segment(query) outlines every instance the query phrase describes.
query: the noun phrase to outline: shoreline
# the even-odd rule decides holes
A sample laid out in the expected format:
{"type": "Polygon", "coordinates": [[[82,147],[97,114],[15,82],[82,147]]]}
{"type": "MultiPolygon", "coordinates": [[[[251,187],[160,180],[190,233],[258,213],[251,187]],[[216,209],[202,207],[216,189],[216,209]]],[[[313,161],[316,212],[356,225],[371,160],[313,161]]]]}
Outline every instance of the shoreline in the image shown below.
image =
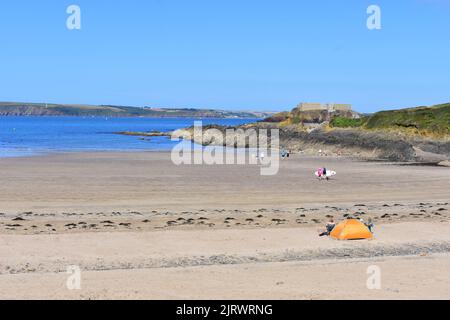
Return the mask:
{"type": "MultiPolygon", "coordinates": [[[[170,154],[173,149],[121,149],[114,150],[102,149],[94,150],[88,149],[90,150],[57,150],[35,151],[31,151],[27,154],[21,155],[2,156],[0,153],[0,160],[5,159],[30,159],[39,157],[42,158],[60,155],[107,154],[126,154],[153,153],[170,154]]],[[[395,166],[412,166],[410,167],[418,166],[444,168],[450,166],[447,164],[440,164],[449,161],[436,161],[432,162],[422,161],[394,161],[387,159],[380,159],[362,158],[357,156],[339,155],[330,155],[316,156],[318,155],[291,152],[291,154],[306,159],[310,159],[314,158],[326,160],[327,159],[339,159],[351,161],[383,164],[395,166]]],[[[242,148],[222,147],[227,148],[231,151],[236,150],[236,152],[252,152],[252,149],[246,148],[242,148]]],[[[209,147],[220,148],[223,146],[198,145],[200,144],[190,140],[184,140],[186,143],[191,142],[199,147],[205,148],[209,147]]],[[[130,136],[141,136],[133,134],[130,136]]]]}

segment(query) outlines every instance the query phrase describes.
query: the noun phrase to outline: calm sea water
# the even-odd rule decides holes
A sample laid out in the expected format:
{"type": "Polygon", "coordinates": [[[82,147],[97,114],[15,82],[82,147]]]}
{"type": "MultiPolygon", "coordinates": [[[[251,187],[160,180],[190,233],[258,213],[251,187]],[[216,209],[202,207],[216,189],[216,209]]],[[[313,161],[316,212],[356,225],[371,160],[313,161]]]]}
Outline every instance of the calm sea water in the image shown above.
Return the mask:
{"type": "MultiPolygon", "coordinates": [[[[49,117],[0,117],[0,157],[12,157],[25,156],[53,152],[100,151],[118,151],[169,150],[178,142],[173,142],[167,137],[151,137],[144,140],[140,137],[119,135],[113,133],[123,131],[149,131],[156,130],[164,132],[191,126],[199,119],[176,118],[164,119],[142,118],[118,118],[49,117]]],[[[203,124],[237,125],[256,121],[258,119],[203,119],[203,124]]]]}

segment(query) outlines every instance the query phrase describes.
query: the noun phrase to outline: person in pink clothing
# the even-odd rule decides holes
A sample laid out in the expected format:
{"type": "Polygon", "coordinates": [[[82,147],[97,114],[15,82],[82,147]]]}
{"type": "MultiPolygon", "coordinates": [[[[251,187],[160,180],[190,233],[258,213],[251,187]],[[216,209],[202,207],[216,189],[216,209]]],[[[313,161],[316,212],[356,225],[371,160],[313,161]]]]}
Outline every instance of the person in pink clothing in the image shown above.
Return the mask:
{"type": "Polygon", "coordinates": [[[318,174],[319,178],[323,176],[324,172],[323,173],[323,168],[319,168],[318,170],[318,174]]]}

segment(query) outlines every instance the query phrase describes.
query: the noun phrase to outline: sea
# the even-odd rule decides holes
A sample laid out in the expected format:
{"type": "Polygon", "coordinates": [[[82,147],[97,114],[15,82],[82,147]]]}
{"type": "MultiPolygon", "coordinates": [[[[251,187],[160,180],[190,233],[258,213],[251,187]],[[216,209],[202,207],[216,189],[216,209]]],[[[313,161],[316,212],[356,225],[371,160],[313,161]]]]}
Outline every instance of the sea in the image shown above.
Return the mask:
{"type": "Polygon", "coordinates": [[[112,151],[164,151],[171,150],[178,141],[171,141],[170,137],[147,137],[129,136],[117,134],[124,131],[145,132],[154,131],[167,132],[192,126],[195,121],[202,121],[203,125],[214,124],[232,126],[254,122],[260,119],[220,119],[206,118],[202,119],[186,118],[124,118],[86,117],[43,117],[23,116],[19,117],[11,116],[0,116],[0,157],[21,157],[63,152],[112,151]]]}

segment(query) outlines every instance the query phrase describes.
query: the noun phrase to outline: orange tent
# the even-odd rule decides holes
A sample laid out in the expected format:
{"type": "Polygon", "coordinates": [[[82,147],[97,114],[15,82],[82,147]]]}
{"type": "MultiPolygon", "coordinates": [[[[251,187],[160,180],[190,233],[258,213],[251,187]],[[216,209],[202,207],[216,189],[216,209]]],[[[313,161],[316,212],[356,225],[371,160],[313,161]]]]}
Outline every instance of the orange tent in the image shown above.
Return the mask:
{"type": "Polygon", "coordinates": [[[353,219],[349,219],[342,222],[337,225],[336,226],[331,233],[330,236],[335,239],[344,240],[370,239],[372,239],[373,235],[365,225],[361,222],[357,220],[353,219]]]}

